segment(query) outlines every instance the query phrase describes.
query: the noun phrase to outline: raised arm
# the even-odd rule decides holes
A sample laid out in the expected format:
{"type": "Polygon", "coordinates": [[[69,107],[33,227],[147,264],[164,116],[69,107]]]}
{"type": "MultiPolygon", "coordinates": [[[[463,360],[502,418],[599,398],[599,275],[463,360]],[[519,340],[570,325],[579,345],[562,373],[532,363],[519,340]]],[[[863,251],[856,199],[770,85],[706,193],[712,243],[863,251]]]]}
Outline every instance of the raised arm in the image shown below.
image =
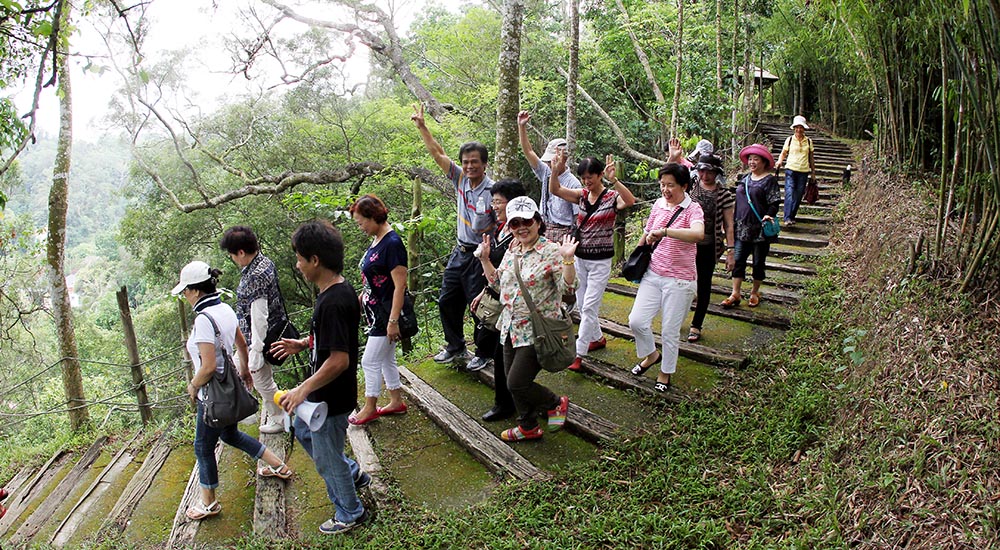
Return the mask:
{"type": "Polygon", "coordinates": [[[668,145],[667,163],[682,163],[684,156],[683,148],[679,139],[675,137],[669,140],[668,145]]]}
{"type": "Polygon", "coordinates": [[[415,111],[411,118],[420,133],[422,139],[426,148],[438,166],[447,174],[450,170],[453,164],[452,160],[448,157],[443,148],[435,139],[427,127],[424,116],[424,109],[423,104],[419,104],[419,109],[415,104],[413,107],[415,111]]]}
{"type": "Polygon", "coordinates": [[[616,209],[621,210],[629,207],[635,204],[636,200],[633,194],[617,177],[615,163],[613,156],[609,154],[606,157],[604,173],[604,178],[611,182],[618,193],[618,197],[616,200],[616,209]]]}
{"type": "Polygon", "coordinates": [[[540,160],[531,145],[527,131],[527,125],[530,120],[531,116],[528,111],[520,111],[517,116],[517,122],[520,145],[523,153],[525,157],[532,169],[537,167],[540,160]]]}
{"type": "Polygon", "coordinates": [[[566,153],[563,149],[559,148],[556,152],[551,165],[551,174],[549,182],[549,189],[550,193],[574,204],[578,203],[583,192],[581,189],[573,189],[562,186],[559,181],[559,176],[566,168],[567,159],[566,153]]]}

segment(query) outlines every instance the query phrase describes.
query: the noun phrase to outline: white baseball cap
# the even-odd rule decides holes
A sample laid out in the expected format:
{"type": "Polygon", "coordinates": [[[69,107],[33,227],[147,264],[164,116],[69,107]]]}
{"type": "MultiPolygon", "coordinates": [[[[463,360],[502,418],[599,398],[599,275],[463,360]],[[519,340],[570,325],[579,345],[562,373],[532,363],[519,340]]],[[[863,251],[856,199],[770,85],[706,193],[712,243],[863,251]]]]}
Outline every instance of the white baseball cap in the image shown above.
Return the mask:
{"type": "Polygon", "coordinates": [[[810,129],[806,122],[806,118],[802,115],[798,115],[794,117],[793,122],[789,128],[793,129],[797,126],[803,126],[804,129],[810,129]]]}
{"type": "Polygon", "coordinates": [[[179,294],[190,285],[206,281],[211,278],[211,267],[205,262],[196,260],[189,263],[181,270],[179,283],[172,289],[171,294],[175,296],[179,294]]]}
{"type": "Polygon", "coordinates": [[[506,207],[506,214],[508,223],[515,218],[532,219],[538,212],[536,203],[530,198],[526,196],[520,196],[509,201],[506,207]]]}
{"type": "Polygon", "coordinates": [[[547,146],[543,154],[539,159],[544,162],[551,161],[554,157],[558,149],[561,148],[565,150],[568,146],[567,140],[563,138],[558,138],[550,141],[547,146]]]}

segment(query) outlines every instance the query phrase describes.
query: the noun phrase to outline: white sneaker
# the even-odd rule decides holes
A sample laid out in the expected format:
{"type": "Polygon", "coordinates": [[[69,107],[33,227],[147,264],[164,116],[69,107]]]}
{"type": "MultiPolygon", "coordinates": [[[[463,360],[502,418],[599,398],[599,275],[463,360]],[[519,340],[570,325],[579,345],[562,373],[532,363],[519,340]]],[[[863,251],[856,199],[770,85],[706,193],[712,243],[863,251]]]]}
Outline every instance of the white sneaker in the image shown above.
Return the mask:
{"type": "Polygon", "coordinates": [[[262,425],[261,426],[259,431],[263,434],[276,434],[285,431],[284,422],[285,414],[277,417],[271,416],[268,417],[268,422],[262,425]]]}

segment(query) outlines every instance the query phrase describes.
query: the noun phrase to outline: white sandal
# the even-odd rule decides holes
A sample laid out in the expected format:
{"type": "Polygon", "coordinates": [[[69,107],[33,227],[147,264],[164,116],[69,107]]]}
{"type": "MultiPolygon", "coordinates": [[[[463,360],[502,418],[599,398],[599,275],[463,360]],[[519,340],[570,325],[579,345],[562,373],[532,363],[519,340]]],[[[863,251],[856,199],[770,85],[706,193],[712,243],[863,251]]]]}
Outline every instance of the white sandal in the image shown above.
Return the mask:
{"type": "Polygon", "coordinates": [[[294,473],[284,462],[279,465],[275,466],[266,465],[258,469],[257,473],[262,477],[277,477],[281,479],[286,480],[292,477],[294,473]]]}
{"type": "Polygon", "coordinates": [[[186,512],[186,516],[191,520],[195,521],[204,519],[208,517],[216,515],[221,512],[221,506],[217,500],[206,506],[199,498],[198,503],[190,507],[186,512]]]}

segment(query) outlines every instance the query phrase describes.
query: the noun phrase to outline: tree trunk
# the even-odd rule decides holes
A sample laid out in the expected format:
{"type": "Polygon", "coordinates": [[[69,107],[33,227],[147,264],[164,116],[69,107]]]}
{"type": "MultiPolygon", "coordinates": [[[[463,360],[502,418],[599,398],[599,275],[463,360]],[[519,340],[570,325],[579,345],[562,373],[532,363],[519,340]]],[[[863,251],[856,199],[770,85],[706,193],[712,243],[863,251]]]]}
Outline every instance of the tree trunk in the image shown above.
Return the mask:
{"type": "Polygon", "coordinates": [[[739,40],[739,31],[740,27],[739,12],[740,0],[734,0],[734,16],[733,25],[734,31],[732,41],[731,66],[732,77],[731,84],[732,87],[731,98],[732,111],[731,116],[731,151],[734,156],[738,150],[738,129],[737,124],[738,100],[739,96],[738,91],[737,65],[736,64],[737,44],[739,40]]]}
{"type": "Polygon", "coordinates": [[[579,76],[579,0],[569,0],[570,15],[569,20],[569,31],[570,39],[568,80],[566,94],[566,130],[567,150],[570,158],[574,158],[574,153],[576,149],[576,130],[577,126],[576,113],[577,87],[579,76]]]}
{"type": "Polygon", "coordinates": [[[716,26],[716,69],[717,87],[720,92],[720,94],[723,89],[722,64],[722,0],[716,0],[716,18],[715,22],[716,26]]]}
{"type": "MultiPolygon", "coordinates": [[[[65,56],[57,55],[58,91],[60,110],[60,125],[52,184],[49,195],[49,210],[47,248],[47,258],[52,308],[62,362],[62,373],[71,429],[76,431],[89,421],[89,415],[84,396],[82,377],[74,331],[73,319],[64,268],[66,233],[66,219],[68,207],[68,187],[71,164],[72,142],[72,103],[70,73],[65,56]]],[[[71,5],[66,3],[62,14],[63,28],[68,29],[71,5]]]]}
{"type": "Polygon", "coordinates": [[[497,179],[512,178],[517,176],[517,161],[519,154],[519,144],[516,120],[519,109],[519,63],[521,44],[521,31],[524,9],[523,0],[505,0],[504,5],[504,15],[501,32],[501,49],[499,57],[499,82],[497,104],[497,126],[495,156],[492,165],[497,179]]]}
{"type": "Polygon", "coordinates": [[[616,0],[617,7],[621,11],[625,21],[625,27],[629,35],[631,43],[652,91],[658,105],[656,112],[656,117],[660,125],[662,146],[666,144],[673,132],[673,120],[669,132],[662,120],[662,114],[666,104],[665,96],[659,86],[657,82],[648,57],[641,45],[632,27],[632,23],[626,8],[621,0],[616,0]]]}
{"type": "Polygon", "coordinates": [[[675,48],[676,52],[676,58],[674,90],[674,94],[671,109],[671,115],[670,132],[671,136],[677,136],[677,124],[679,113],[679,105],[681,89],[683,62],[683,8],[684,0],[677,0],[677,36],[675,48]]]}

